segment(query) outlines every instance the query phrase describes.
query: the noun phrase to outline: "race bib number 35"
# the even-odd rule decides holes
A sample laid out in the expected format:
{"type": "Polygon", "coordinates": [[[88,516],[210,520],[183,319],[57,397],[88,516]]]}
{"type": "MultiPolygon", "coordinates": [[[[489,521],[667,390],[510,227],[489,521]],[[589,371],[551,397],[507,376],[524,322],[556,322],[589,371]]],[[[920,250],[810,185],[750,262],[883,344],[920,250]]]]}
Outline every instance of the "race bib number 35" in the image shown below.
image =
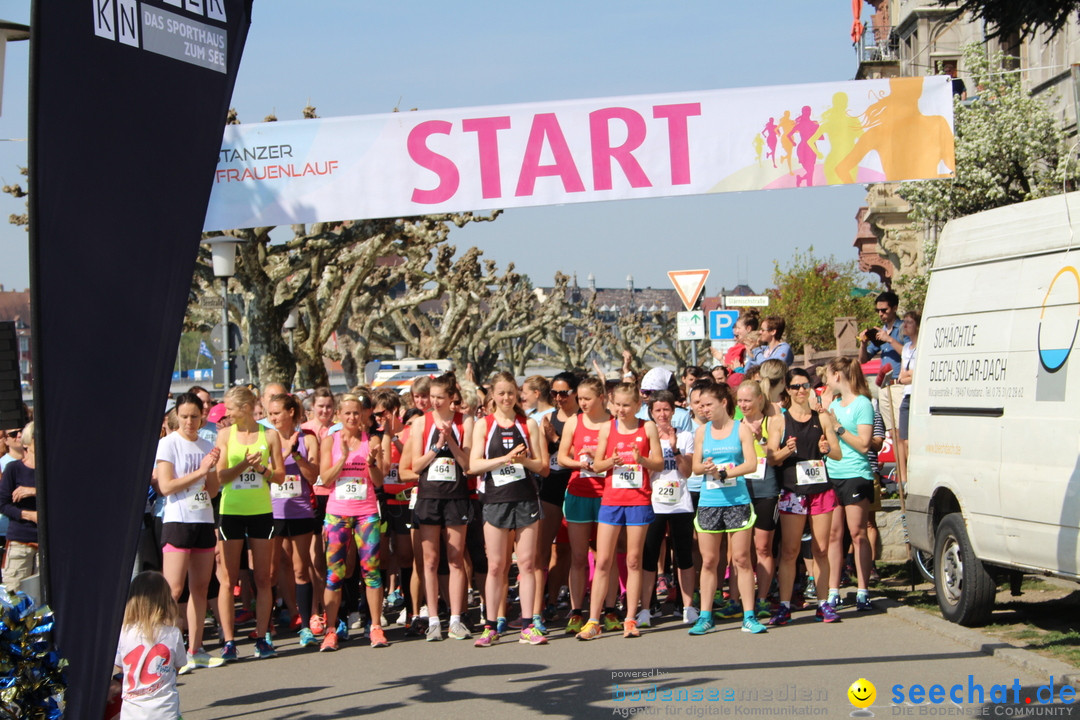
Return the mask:
{"type": "Polygon", "coordinates": [[[367,499],[367,482],[364,478],[352,477],[342,477],[338,479],[335,488],[335,499],[343,501],[362,501],[367,499]]]}
{"type": "Polygon", "coordinates": [[[245,490],[258,489],[262,487],[263,481],[262,476],[252,470],[248,470],[241,473],[232,483],[233,490],[245,490]]]}
{"type": "Polygon", "coordinates": [[[457,480],[456,463],[453,458],[437,458],[429,465],[427,477],[428,481],[437,482],[453,482],[457,480]]]}

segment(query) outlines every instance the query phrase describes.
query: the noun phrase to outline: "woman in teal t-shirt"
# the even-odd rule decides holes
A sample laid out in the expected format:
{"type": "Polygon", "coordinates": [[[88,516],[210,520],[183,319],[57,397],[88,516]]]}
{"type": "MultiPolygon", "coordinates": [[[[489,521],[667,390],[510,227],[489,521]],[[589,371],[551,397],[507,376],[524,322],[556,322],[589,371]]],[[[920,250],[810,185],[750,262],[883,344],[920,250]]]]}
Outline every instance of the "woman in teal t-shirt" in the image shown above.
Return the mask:
{"type": "Polygon", "coordinates": [[[873,477],[867,453],[872,437],[874,411],[868,386],[859,363],[852,358],[834,358],[826,366],[827,397],[835,397],[827,410],[843,454],[840,460],[826,459],[826,469],[840,505],[834,512],[829,551],[830,563],[828,602],[835,608],[839,606],[839,590],[844,551],[843,540],[845,519],[852,537],[858,581],[856,610],[873,610],[868,597],[867,584],[871,568],[871,550],[867,535],[867,524],[870,503],[874,496],[873,477]]]}

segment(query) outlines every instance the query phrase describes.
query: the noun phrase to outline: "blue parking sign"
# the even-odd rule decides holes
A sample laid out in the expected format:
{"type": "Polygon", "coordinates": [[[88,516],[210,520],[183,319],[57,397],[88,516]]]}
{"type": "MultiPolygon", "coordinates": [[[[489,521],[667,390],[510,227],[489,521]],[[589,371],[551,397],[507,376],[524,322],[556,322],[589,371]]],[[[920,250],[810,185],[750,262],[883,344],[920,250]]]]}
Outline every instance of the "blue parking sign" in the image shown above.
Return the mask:
{"type": "Polygon", "coordinates": [[[709,312],[709,335],[711,340],[735,340],[734,325],[739,316],[739,311],[733,310],[718,310],[709,312]]]}

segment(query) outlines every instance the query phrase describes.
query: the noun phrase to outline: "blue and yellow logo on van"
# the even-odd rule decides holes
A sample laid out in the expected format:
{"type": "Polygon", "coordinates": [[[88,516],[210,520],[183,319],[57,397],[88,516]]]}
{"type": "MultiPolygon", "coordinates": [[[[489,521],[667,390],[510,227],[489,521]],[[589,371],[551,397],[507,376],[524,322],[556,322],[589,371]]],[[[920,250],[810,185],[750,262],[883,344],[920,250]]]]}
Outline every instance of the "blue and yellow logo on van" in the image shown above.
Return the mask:
{"type": "Polygon", "coordinates": [[[1066,365],[1072,351],[1080,326],[1080,274],[1075,267],[1065,266],[1060,269],[1052,280],[1042,303],[1037,334],[1037,345],[1039,361],[1036,394],[1037,401],[1065,401],[1066,365]]]}

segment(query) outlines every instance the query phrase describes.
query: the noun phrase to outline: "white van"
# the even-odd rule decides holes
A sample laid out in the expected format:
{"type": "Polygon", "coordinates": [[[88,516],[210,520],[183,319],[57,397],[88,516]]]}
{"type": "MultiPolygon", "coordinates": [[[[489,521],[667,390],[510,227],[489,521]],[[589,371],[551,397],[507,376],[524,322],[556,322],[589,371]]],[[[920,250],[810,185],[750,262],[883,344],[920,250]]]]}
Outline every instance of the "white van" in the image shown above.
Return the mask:
{"type": "Polygon", "coordinates": [[[407,391],[416,377],[423,376],[436,377],[453,370],[453,362],[447,359],[426,360],[411,358],[394,360],[379,360],[377,366],[372,366],[373,374],[370,381],[372,388],[389,387],[401,392],[407,391]]]}
{"type": "Polygon", "coordinates": [[[995,209],[952,221],[944,229],[933,268],[920,331],[911,406],[906,514],[912,546],[933,553],[936,591],[943,616],[962,625],[984,624],[990,617],[998,579],[1010,570],[1080,580],[1080,356],[1072,358],[1080,321],[1080,192],[995,209]]]}

